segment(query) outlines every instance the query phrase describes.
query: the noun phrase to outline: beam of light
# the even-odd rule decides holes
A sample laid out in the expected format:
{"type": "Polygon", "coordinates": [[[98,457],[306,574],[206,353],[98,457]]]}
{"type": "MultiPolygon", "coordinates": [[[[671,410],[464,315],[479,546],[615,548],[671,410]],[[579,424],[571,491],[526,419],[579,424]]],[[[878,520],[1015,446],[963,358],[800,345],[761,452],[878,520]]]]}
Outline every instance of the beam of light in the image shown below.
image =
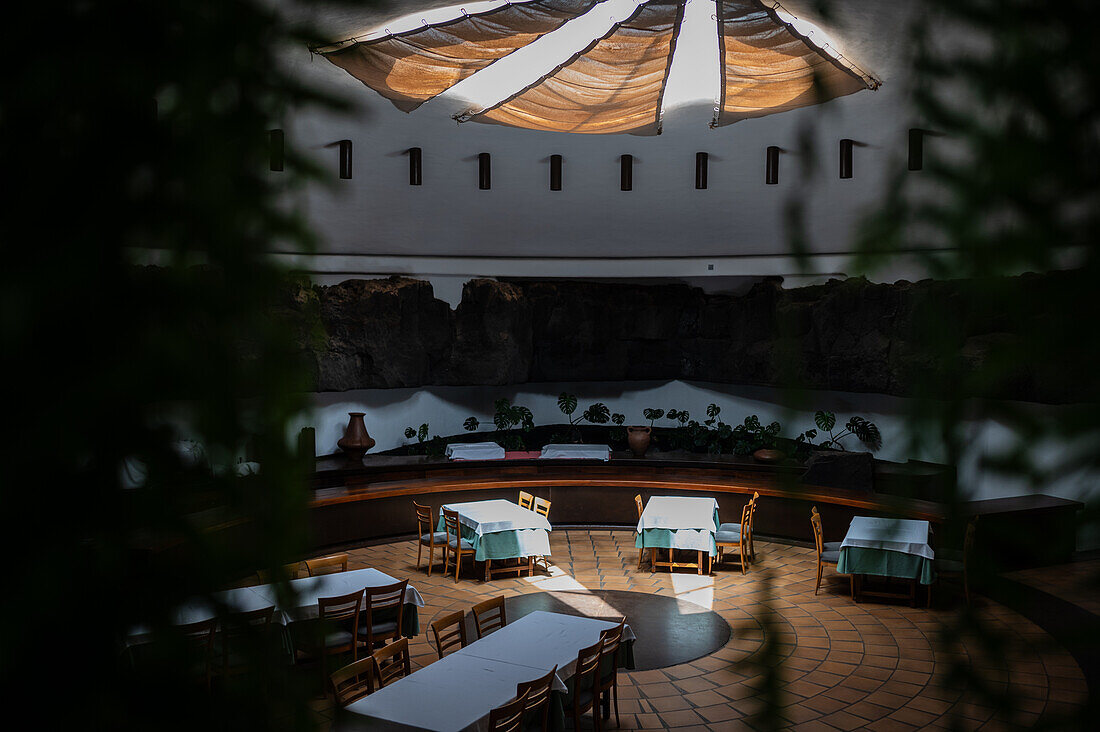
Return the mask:
{"type": "Polygon", "coordinates": [[[685,8],[684,16],[663,99],[663,109],[667,110],[704,101],[711,105],[717,102],[721,83],[715,4],[713,0],[689,0],[685,8]]]}
{"type": "Polygon", "coordinates": [[[440,96],[464,102],[473,110],[487,109],[518,92],[569,59],[573,55],[582,50],[594,40],[606,34],[614,24],[628,18],[641,3],[637,0],[608,0],[597,5],[584,15],[565,24],[561,28],[540,38],[458,83],[440,96]]]}
{"type": "Polygon", "coordinates": [[[699,610],[695,611],[691,608],[680,607],[680,614],[693,614],[708,611],[713,608],[714,594],[714,578],[704,575],[697,575],[677,574],[673,573],[671,577],[675,596],[679,600],[684,600],[699,606],[699,610]]]}

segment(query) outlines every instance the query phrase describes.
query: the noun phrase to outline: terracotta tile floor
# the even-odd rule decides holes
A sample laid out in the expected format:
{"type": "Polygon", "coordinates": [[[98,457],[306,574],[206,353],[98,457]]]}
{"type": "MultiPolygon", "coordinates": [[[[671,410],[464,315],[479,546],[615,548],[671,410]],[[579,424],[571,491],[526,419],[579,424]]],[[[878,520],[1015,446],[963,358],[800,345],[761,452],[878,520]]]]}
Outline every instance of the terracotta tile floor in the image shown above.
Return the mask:
{"type": "Polygon", "coordinates": [[[1007,574],[1007,577],[1031,586],[1077,605],[1100,617],[1100,559],[1090,559],[1057,566],[1022,570],[1007,574]]]}
{"type": "MultiPolygon", "coordinates": [[[[619,674],[622,729],[731,730],[763,727],[758,718],[773,687],[781,725],[802,730],[903,730],[923,728],[1003,729],[1006,725],[987,701],[951,675],[953,665],[961,664],[995,690],[1009,690],[1016,703],[1014,726],[1078,712],[1087,695],[1084,677],[1071,656],[1035,624],[1008,609],[980,597],[974,604],[986,626],[1006,639],[1006,662],[990,656],[972,635],[946,643],[940,641],[941,628],[957,620],[958,610],[913,608],[901,603],[853,603],[847,594],[848,581],[827,568],[820,595],[814,596],[815,558],[813,550],[777,543],[757,541],[758,560],[745,576],[732,564],[710,577],[636,569],[638,553],[630,530],[556,530],[551,534],[552,574],[479,582],[467,566],[458,584],[438,568],[429,579],[424,568],[416,570],[416,542],[403,541],[351,550],[352,568],[373,567],[399,578],[409,577],[427,602],[420,615],[421,635],[411,642],[414,670],[436,659],[425,634],[433,617],[495,596],[568,589],[622,589],[673,596],[713,609],[734,629],[728,644],[708,656],[674,667],[619,674]],[[766,640],[775,654],[769,666],[762,650],[766,640]]],[[[322,727],[331,719],[332,709],[318,699],[315,710],[322,727]]]]}

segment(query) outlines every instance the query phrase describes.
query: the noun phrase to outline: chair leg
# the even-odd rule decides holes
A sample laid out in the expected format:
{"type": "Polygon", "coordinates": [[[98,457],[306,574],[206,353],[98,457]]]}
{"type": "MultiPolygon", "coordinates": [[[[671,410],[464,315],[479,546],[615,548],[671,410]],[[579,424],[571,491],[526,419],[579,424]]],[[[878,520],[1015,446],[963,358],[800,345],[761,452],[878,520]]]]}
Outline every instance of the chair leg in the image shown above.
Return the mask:
{"type": "Polygon", "coordinates": [[[462,556],[463,556],[461,550],[456,550],[456,560],[455,581],[457,584],[459,577],[459,573],[461,564],[462,556]]]}
{"type": "MultiPolygon", "coordinates": [[[[417,568],[419,571],[421,560],[423,547],[423,543],[418,539],[418,551],[417,568]]],[[[430,573],[430,560],[429,562],[429,575],[430,573]]]]}
{"type": "Polygon", "coordinates": [[[822,577],[823,567],[819,559],[817,567],[817,580],[815,588],[815,595],[817,595],[820,587],[822,577]]]}
{"type": "Polygon", "coordinates": [[[639,548],[638,564],[637,569],[640,571],[642,567],[645,550],[644,548],[639,548]]]}

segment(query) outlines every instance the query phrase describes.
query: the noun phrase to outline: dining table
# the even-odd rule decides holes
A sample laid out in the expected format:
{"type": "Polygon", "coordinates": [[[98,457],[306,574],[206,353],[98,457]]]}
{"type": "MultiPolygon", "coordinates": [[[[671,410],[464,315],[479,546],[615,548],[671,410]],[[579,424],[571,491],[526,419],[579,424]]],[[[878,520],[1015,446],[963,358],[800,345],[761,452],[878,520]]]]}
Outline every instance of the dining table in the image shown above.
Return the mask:
{"type": "Polygon", "coordinates": [[[650,550],[651,566],[655,569],[659,567],[668,567],[670,571],[679,567],[695,568],[698,574],[704,574],[704,555],[711,557],[717,555],[716,533],[720,524],[717,500],[713,498],[672,496],[652,496],[646,504],[636,527],[636,547],[650,550]],[[696,551],[698,562],[675,562],[673,552],[677,549],[696,551]],[[657,559],[659,549],[668,549],[668,562],[662,562],[657,559]]]}
{"type": "MultiPolygon", "coordinates": [[[[484,562],[486,582],[496,573],[521,571],[523,565],[492,568],[492,560],[527,559],[526,568],[529,574],[533,573],[533,557],[550,557],[549,533],[552,529],[546,517],[503,498],[443,505],[442,509],[455,511],[458,515],[462,538],[470,542],[474,549],[474,560],[484,562]]],[[[441,513],[436,531],[446,531],[445,520],[441,513]]]]}
{"type": "MultiPolygon", "coordinates": [[[[183,602],[174,610],[172,622],[177,625],[185,625],[228,614],[245,612],[274,607],[272,622],[282,628],[282,644],[290,659],[294,659],[294,624],[315,619],[318,613],[317,599],[345,595],[370,588],[395,584],[398,580],[372,567],[289,580],[287,596],[294,600],[280,599],[276,585],[266,584],[225,590],[212,593],[209,598],[196,598],[183,602]]],[[[425,606],[424,600],[415,587],[410,585],[406,587],[402,611],[402,634],[412,639],[420,633],[418,608],[425,606]]],[[[147,642],[149,635],[148,628],[139,626],[132,629],[124,642],[128,647],[147,642]]]]}
{"type": "Polygon", "coordinates": [[[917,584],[928,586],[935,580],[934,564],[935,554],[930,544],[930,523],[925,520],[901,519],[882,517],[855,516],[852,520],[841,544],[837,569],[840,573],[854,575],[853,598],[857,603],[862,596],[909,599],[911,604],[916,605],[917,584]],[[908,594],[883,590],[866,590],[863,586],[866,576],[904,579],[908,586],[908,594]]]}
{"type": "MultiPolygon", "coordinates": [[[[565,723],[562,700],[573,673],[579,651],[596,643],[602,631],[615,627],[618,621],[541,611],[535,611],[349,705],[336,722],[337,730],[378,730],[388,732],[415,730],[430,732],[484,732],[491,710],[515,698],[517,684],[542,677],[557,666],[552,688],[549,725],[553,732],[562,732],[565,723]]],[[[633,644],[637,638],[627,625],[620,648],[619,666],[634,668],[633,644]]]]}

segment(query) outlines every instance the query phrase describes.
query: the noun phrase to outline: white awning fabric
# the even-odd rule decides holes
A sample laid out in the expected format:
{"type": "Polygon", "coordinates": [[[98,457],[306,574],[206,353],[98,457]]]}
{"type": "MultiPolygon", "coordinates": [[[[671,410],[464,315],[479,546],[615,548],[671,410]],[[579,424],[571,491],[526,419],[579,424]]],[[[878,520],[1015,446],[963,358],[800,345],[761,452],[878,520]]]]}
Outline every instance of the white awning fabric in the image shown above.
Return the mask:
{"type": "Polygon", "coordinates": [[[462,121],[468,120],[537,130],[597,134],[622,133],[653,135],[660,133],[662,98],[684,13],[684,2],[676,0],[653,0],[639,6],[629,18],[613,25],[610,31],[558,67],[499,104],[482,111],[459,116],[462,121]]]}
{"type": "Polygon", "coordinates": [[[314,50],[390,101],[401,110],[409,112],[471,75],[589,11],[603,0],[535,0],[505,4],[483,12],[468,14],[463,10],[460,16],[450,21],[425,25],[409,31],[344,41],[314,50]]]}
{"type": "Polygon", "coordinates": [[[712,127],[723,126],[745,119],[762,116],[820,103],[865,89],[876,89],[879,82],[827,48],[819,47],[782,18],[774,8],[766,6],[758,0],[717,0],[717,18],[722,87],[712,127]]]}

